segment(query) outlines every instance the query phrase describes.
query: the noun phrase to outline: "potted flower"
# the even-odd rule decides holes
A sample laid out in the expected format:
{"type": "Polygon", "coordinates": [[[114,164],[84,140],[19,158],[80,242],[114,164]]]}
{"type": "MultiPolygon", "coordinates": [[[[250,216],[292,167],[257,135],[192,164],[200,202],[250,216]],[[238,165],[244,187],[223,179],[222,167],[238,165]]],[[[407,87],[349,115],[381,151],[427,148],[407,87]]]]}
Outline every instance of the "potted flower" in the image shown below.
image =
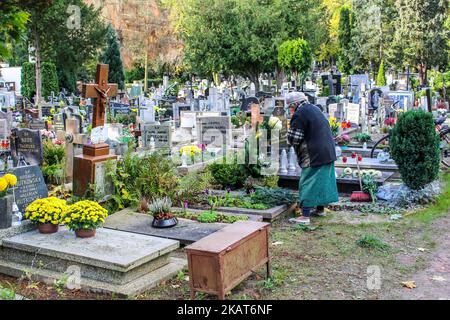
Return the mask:
{"type": "Polygon", "coordinates": [[[158,198],[153,200],[149,207],[149,212],[153,215],[153,219],[152,226],[156,228],[166,228],[175,226],[178,222],[177,218],[171,213],[172,201],[167,197],[162,198],[158,198]]]}
{"type": "Polygon", "coordinates": [[[12,221],[12,216],[13,196],[8,193],[9,189],[17,184],[17,179],[15,175],[11,174],[6,174],[2,177],[0,177],[0,229],[5,229],[11,227],[12,221]]]}
{"type": "Polygon", "coordinates": [[[39,232],[45,234],[51,234],[57,232],[58,230],[61,219],[67,209],[66,201],[55,197],[49,197],[47,198],[37,199],[30,204],[26,209],[25,218],[29,219],[32,223],[37,224],[39,232]]]}
{"type": "Polygon", "coordinates": [[[62,219],[62,223],[66,225],[69,229],[75,231],[76,236],[81,238],[85,238],[94,237],[96,233],[96,229],[100,227],[104,223],[106,218],[108,215],[108,211],[101,206],[96,202],[87,200],[83,200],[69,206],[64,214],[62,219]]]}

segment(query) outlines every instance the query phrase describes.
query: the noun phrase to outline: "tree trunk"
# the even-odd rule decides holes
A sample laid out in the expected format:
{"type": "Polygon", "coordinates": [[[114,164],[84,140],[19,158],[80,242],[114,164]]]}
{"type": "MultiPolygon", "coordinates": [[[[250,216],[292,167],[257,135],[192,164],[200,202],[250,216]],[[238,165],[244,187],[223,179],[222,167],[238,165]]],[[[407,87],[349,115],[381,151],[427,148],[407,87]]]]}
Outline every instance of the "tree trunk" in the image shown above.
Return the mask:
{"type": "Polygon", "coordinates": [[[419,72],[420,85],[422,86],[426,86],[427,84],[427,66],[425,64],[421,63],[418,68],[419,72]]]}
{"type": "Polygon", "coordinates": [[[259,74],[251,74],[250,76],[249,74],[250,81],[254,83],[255,87],[255,93],[259,92],[260,90],[259,78],[259,74]]]}
{"type": "Polygon", "coordinates": [[[40,102],[42,97],[42,79],[41,60],[40,43],[39,36],[35,27],[35,79],[36,89],[35,98],[36,96],[35,105],[39,105],[40,102]]]}

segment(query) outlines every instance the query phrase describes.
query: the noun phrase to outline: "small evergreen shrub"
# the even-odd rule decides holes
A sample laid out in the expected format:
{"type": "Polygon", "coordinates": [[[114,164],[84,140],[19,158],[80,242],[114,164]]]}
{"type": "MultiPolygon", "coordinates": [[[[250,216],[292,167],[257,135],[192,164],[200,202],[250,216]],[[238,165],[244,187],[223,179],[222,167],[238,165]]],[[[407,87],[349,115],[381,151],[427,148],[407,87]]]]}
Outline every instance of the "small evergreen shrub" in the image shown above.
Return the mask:
{"type": "Polygon", "coordinates": [[[392,131],[390,144],[392,156],[399,168],[404,184],[414,190],[418,190],[438,178],[440,163],[439,137],[436,132],[432,114],[419,110],[420,111],[411,110],[400,115],[396,125],[392,131]]]}

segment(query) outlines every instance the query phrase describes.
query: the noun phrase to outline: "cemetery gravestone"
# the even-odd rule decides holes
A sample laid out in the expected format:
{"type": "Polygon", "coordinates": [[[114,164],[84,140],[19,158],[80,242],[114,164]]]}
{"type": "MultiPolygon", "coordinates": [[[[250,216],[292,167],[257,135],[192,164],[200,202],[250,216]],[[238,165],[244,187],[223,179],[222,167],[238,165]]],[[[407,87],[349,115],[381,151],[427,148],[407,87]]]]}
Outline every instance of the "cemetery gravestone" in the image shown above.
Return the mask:
{"type": "Polygon", "coordinates": [[[351,122],[352,123],[359,125],[360,121],[360,108],[359,104],[349,103],[347,105],[347,120],[351,122]]]}
{"type": "Polygon", "coordinates": [[[144,134],[144,142],[143,140],[144,147],[148,148],[150,147],[150,143],[153,137],[155,144],[155,148],[160,149],[166,149],[170,150],[172,145],[172,130],[171,126],[167,124],[158,125],[145,125],[143,130],[144,134]]]}
{"type": "Polygon", "coordinates": [[[198,133],[199,143],[204,144],[207,146],[213,146],[219,148],[223,148],[223,146],[231,142],[231,121],[230,117],[226,116],[201,116],[197,118],[197,127],[198,133]]]}
{"type": "Polygon", "coordinates": [[[28,124],[29,129],[34,130],[46,130],[46,124],[44,120],[40,120],[34,119],[28,124]]]}
{"type": "Polygon", "coordinates": [[[180,116],[182,111],[191,111],[191,109],[192,109],[190,104],[183,104],[175,103],[173,106],[173,120],[178,121],[180,120],[180,116]]]}
{"type": "Polygon", "coordinates": [[[14,129],[12,136],[12,147],[11,145],[12,156],[17,166],[21,153],[24,157],[26,162],[30,165],[41,165],[43,161],[43,149],[41,136],[39,130],[21,129],[14,129]]]}
{"type": "Polygon", "coordinates": [[[15,192],[16,202],[20,212],[24,213],[27,206],[36,199],[48,197],[48,192],[47,187],[44,180],[43,175],[38,165],[31,166],[17,167],[13,169],[13,173],[17,178],[17,183],[15,192]]]}
{"type": "Polygon", "coordinates": [[[110,102],[110,107],[113,117],[115,117],[120,114],[124,115],[128,115],[132,112],[131,111],[130,105],[126,104],[119,103],[115,102],[110,102]]]}
{"type": "Polygon", "coordinates": [[[0,111],[0,135],[5,135],[5,137],[8,137],[10,134],[12,119],[12,113],[10,112],[6,112],[0,111]]]}
{"type": "Polygon", "coordinates": [[[376,89],[372,89],[369,94],[369,108],[371,109],[378,110],[381,105],[382,97],[383,99],[383,93],[381,89],[375,88],[376,89]]]}

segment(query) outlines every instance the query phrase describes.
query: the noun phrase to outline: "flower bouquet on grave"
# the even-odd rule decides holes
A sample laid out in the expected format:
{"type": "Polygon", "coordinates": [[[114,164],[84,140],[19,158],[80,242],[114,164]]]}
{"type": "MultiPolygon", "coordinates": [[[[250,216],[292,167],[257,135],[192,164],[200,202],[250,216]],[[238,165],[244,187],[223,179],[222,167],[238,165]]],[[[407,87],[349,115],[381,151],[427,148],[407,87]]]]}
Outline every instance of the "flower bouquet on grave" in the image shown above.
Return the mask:
{"type": "Polygon", "coordinates": [[[338,123],[336,118],[334,117],[330,117],[329,119],[329,123],[332,134],[335,139],[337,137],[339,133],[339,129],[340,127],[338,123]]]}
{"type": "Polygon", "coordinates": [[[95,236],[96,232],[96,229],[100,227],[105,221],[105,220],[108,215],[108,211],[102,207],[96,202],[85,200],[70,205],[64,213],[62,217],[61,222],[65,225],[71,230],[75,231],[76,236],[82,238],[87,238],[95,236]]]}
{"type": "Polygon", "coordinates": [[[358,178],[360,186],[360,191],[353,191],[349,201],[354,202],[364,202],[375,201],[375,195],[377,187],[374,177],[364,171],[364,173],[360,168],[360,163],[363,159],[361,155],[354,153],[352,153],[351,157],[356,160],[357,170],[353,170],[353,177],[358,178]],[[375,185],[375,190],[374,188],[375,185]]]}
{"type": "Polygon", "coordinates": [[[39,232],[45,234],[49,234],[57,232],[61,219],[64,215],[67,209],[66,201],[55,197],[47,197],[49,198],[38,199],[32,202],[26,209],[25,214],[25,218],[30,220],[34,224],[38,225],[39,232]]]}
{"type": "Polygon", "coordinates": [[[196,163],[195,162],[195,155],[203,152],[203,150],[197,146],[193,145],[191,146],[187,146],[181,147],[179,151],[181,156],[182,155],[186,152],[189,156],[190,154],[192,164],[196,163]]]}
{"type": "Polygon", "coordinates": [[[149,211],[153,216],[152,226],[156,228],[167,228],[175,226],[178,222],[177,218],[173,215],[171,211],[172,203],[168,196],[163,198],[158,198],[153,200],[149,207],[149,211]]]}

